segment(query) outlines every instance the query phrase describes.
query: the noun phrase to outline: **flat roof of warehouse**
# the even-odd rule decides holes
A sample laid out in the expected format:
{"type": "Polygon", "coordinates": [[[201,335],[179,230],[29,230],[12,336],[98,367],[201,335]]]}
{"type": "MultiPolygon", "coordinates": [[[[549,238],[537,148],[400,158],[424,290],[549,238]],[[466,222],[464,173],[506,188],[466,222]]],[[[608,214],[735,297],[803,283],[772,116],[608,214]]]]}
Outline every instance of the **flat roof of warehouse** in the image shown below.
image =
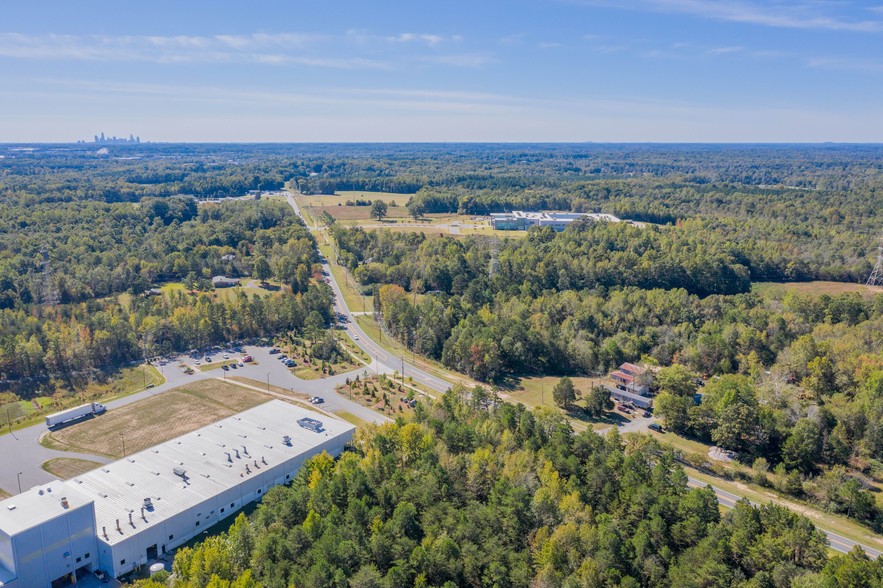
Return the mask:
{"type": "Polygon", "coordinates": [[[95,501],[96,531],[102,538],[102,527],[106,527],[108,543],[115,544],[229,489],[268,468],[290,460],[334,438],[352,431],[356,428],[349,423],[278,400],[273,400],[91,471],[65,482],[95,501]],[[305,417],[318,418],[322,423],[322,431],[316,432],[300,427],[296,421],[305,417]],[[151,498],[152,508],[145,511],[146,521],[141,516],[145,498],[151,498]],[[290,446],[283,443],[283,435],[290,436],[290,446]],[[133,524],[128,521],[131,511],[133,524]]]}

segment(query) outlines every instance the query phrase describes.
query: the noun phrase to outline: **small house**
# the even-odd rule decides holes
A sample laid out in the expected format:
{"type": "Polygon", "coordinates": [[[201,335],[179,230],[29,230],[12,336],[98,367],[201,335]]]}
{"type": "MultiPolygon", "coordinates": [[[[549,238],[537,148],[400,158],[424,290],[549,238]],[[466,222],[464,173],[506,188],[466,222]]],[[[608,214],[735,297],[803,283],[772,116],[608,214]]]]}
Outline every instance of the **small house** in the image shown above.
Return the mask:
{"type": "Polygon", "coordinates": [[[213,286],[216,288],[224,288],[231,287],[239,285],[240,281],[238,278],[230,278],[223,276],[214,276],[212,279],[213,286]]]}

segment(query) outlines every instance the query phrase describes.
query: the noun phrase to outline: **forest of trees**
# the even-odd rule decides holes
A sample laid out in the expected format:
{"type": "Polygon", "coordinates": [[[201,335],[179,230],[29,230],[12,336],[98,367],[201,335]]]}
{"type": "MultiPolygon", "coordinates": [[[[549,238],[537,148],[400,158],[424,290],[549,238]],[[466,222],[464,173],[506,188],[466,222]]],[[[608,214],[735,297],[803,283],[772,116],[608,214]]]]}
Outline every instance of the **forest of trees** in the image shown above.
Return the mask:
{"type": "Polygon", "coordinates": [[[34,205],[23,218],[18,207],[0,204],[0,378],[5,389],[22,392],[32,387],[15,383],[21,378],[48,381],[49,377],[67,381],[158,354],[304,328],[322,329],[331,319],[331,291],[325,284],[314,279],[318,257],[313,237],[284,201],[230,202],[198,206],[190,197],[146,198],[136,204],[91,202],[49,203],[34,205]],[[211,276],[221,274],[232,277],[251,275],[261,280],[274,279],[286,287],[261,299],[241,294],[233,299],[211,297],[211,276]],[[161,296],[141,296],[148,288],[166,281],[182,281],[189,288],[204,291],[198,295],[176,290],[161,296]],[[45,305],[48,289],[60,304],[45,305]],[[129,292],[128,300],[116,295],[129,292]]]}
{"type": "Polygon", "coordinates": [[[745,500],[723,515],[710,488],[688,488],[686,475],[670,454],[647,437],[621,438],[614,429],[605,439],[589,431],[575,435],[563,417],[549,411],[528,412],[522,405],[501,404],[490,413],[460,391],[450,391],[438,402],[419,405],[414,422],[388,424],[357,433],[353,451],[334,461],[325,454],[309,461],[290,485],[270,490],[252,517],[241,515],[227,532],[176,553],[172,578],[166,574],[136,583],[139,588],[180,587],[383,587],[528,586],[639,587],[772,587],[871,586],[883,581],[883,565],[869,560],[860,550],[829,558],[824,535],[806,518],[778,506],[753,507],[745,500]]]}

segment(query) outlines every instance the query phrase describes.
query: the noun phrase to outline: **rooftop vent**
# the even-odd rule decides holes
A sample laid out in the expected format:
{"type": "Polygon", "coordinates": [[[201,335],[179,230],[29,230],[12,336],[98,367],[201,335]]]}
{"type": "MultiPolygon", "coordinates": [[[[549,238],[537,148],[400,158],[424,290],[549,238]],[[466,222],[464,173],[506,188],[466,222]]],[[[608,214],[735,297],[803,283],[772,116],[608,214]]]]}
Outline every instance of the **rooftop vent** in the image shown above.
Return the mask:
{"type": "Polygon", "coordinates": [[[6,506],[9,511],[14,511],[17,507],[16,505],[12,504],[6,506]]]}
{"type": "Polygon", "coordinates": [[[149,511],[153,509],[153,505],[152,501],[150,497],[147,497],[143,499],[143,508],[147,509],[149,511]]]}
{"type": "Polygon", "coordinates": [[[283,435],[282,441],[284,445],[289,446],[291,446],[291,437],[288,435],[283,435]]]}
{"type": "Polygon", "coordinates": [[[67,509],[71,506],[70,505],[66,497],[62,497],[60,501],[63,509],[67,509]]]}
{"type": "Polygon", "coordinates": [[[184,478],[186,478],[186,470],[182,467],[178,466],[174,466],[176,467],[173,467],[173,473],[178,476],[184,478]]]}

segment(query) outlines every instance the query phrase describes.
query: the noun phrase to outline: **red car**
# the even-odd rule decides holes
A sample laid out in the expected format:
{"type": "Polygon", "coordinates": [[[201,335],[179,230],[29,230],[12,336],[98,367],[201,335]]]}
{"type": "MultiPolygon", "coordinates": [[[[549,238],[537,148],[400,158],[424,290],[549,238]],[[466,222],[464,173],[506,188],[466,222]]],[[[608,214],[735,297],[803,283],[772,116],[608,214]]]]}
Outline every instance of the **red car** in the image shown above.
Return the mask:
{"type": "Polygon", "coordinates": [[[242,357],[242,361],[245,362],[249,362],[253,361],[253,357],[249,355],[246,355],[242,357]]]}

